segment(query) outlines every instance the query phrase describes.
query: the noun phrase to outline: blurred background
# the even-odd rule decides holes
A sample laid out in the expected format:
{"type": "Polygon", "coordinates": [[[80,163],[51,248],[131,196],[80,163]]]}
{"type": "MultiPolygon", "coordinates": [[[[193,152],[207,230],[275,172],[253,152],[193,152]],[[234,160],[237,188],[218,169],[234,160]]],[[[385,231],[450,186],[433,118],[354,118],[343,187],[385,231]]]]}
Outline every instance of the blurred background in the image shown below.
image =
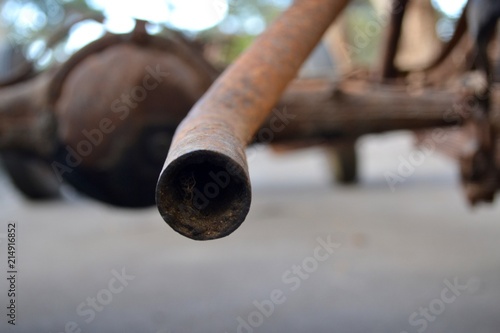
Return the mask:
{"type": "MultiPolygon", "coordinates": [[[[56,60],[63,61],[71,53],[103,35],[105,31],[117,33],[126,33],[134,28],[134,19],[144,19],[151,23],[148,30],[153,33],[158,33],[165,27],[180,30],[193,39],[197,39],[209,44],[206,51],[211,60],[223,64],[231,62],[261,33],[278,14],[290,4],[292,0],[191,0],[187,1],[173,0],[149,0],[142,2],[130,1],[126,2],[111,0],[42,0],[38,1],[6,0],[1,2],[1,14],[0,37],[14,45],[20,45],[28,58],[34,58],[46,39],[75,15],[90,15],[99,13],[105,16],[103,25],[89,20],[72,27],[67,39],[55,47],[51,54],[56,60]]],[[[420,48],[420,52],[411,52],[423,62],[427,53],[437,52],[432,39],[443,41],[449,40],[466,1],[432,0],[430,1],[417,1],[411,5],[417,7],[415,18],[408,23],[413,29],[407,29],[414,37],[420,35],[419,40],[426,40],[426,44],[412,45],[414,51],[420,48]]],[[[350,5],[350,9],[343,19],[336,24],[345,43],[352,43],[359,31],[366,31],[368,24],[387,10],[388,0],[354,0],[350,5]]],[[[369,44],[348,61],[356,64],[369,64],[375,60],[382,31],[370,34],[369,44]]],[[[329,41],[336,34],[330,31],[325,38],[331,54],[342,53],[342,48],[329,41]]],[[[409,55],[403,52],[403,57],[409,55]]]]}
{"type": "MultiPolygon", "coordinates": [[[[7,223],[17,222],[18,272],[17,325],[9,325],[6,313],[8,284],[5,278],[0,279],[1,332],[229,332],[398,332],[492,332],[500,331],[500,244],[499,205],[469,208],[461,190],[456,162],[432,150],[400,182],[391,185],[387,175],[394,174],[423,148],[416,145],[415,133],[403,131],[362,137],[353,144],[355,155],[346,160],[326,144],[284,151],[256,144],[248,152],[254,199],[248,219],[232,236],[219,240],[199,243],[180,236],[165,224],[155,208],[117,208],[86,197],[67,184],[61,186],[56,200],[32,200],[23,195],[11,180],[12,170],[0,172],[0,274],[7,276],[7,223]],[[323,261],[316,260],[316,249],[329,239],[340,246],[323,261]],[[276,289],[282,296],[276,304],[268,306],[276,289]]],[[[131,32],[135,18],[149,20],[148,33],[160,35],[173,28],[201,47],[204,57],[219,70],[230,64],[291,1],[284,0],[211,0],[87,1],[55,0],[37,1],[9,0],[0,2],[0,34],[6,54],[16,54],[34,62],[39,72],[68,59],[72,54],[107,31],[115,33],[131,32]],[[83,21],[72,27],[67,37],[46,51],[47,38],[76,16],[104,14],[103,22],[83,21]]],[[[338,23],[328,31],[315,57],[301,70],[301,76],[337,78],[357,68],[369,68],[376,62],[382,35],[374,34],[360,52],[348,52],[365,25],[383,13],[387,0],[355,1],[338,23]]],[[[416,68],[434,58],[443,42],[449,40],[465,1],[413,1],[415,9],[407,24],[412,43],[403,44],[398,60],[402,68],[416,68]]],[[[5,73],[14,66],[3,57],[1,69],[5,73]]]]}

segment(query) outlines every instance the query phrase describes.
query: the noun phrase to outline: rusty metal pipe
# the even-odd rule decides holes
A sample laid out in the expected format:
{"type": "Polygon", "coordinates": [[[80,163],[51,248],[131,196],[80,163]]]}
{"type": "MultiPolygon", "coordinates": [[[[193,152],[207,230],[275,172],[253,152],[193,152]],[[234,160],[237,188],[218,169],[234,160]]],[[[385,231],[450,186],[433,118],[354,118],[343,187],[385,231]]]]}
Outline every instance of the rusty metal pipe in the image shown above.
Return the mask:
{"type": "Polygon", "coordinates": [[[290,81],[294,78],[301,65],[328,27],[347,4],[349,0],[297,0],[277,20],[268,30],[255,41],[251,47],[228,68],[190,112],[177,130],[157,186],[156,198],[159,211],[165,221],[175,230],[183,235],[196,240],[206,240],[219,238],[229,235],[243,222],[249,210],[251,199],[251,190],[245,153],[245,149],[259,127],[264,121],[290,81]]]}

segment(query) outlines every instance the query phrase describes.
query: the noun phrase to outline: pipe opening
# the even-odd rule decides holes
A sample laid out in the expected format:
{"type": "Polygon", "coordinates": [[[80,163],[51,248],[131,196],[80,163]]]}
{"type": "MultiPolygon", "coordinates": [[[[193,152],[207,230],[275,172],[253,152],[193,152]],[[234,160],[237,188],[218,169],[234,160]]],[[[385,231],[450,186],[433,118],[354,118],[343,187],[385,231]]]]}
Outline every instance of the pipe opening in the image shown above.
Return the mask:
{"type": "Polygon", "coordinates": [[[182,234],[193,239],[204,240],[224,237],[234,231],[243,221],[249,210],[251,195],[249,181],[245,171],[240,165],[225,155],[211,151],[197,151],[182,156],[168,165],[159,180],[157,194],[157,204],[163,218],[173,229],[182,234]]]}

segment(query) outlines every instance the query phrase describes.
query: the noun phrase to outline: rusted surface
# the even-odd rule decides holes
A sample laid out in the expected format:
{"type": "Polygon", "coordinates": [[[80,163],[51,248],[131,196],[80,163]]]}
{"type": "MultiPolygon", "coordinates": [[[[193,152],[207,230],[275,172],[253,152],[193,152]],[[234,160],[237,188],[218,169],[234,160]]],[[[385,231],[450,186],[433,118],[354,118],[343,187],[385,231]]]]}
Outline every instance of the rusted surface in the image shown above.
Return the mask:
{"type": "Polygon", "coordinates": [[[79,142],[88,140],[89,132],[95,132],[103,127],[103,138],[88,156],[82,156],[82,164],[94,167],[106,165],[115,165],[121,151],[132,145],[146,125],[167,125],[174,130],[185,116],[187,112],[209,87],[212,82],[208,74],[203,73],[201,69],[190,64],[187,56],[181,57],[150,47],[140,47],[126,42],[109,48],[95,56],[87,57],[70,72],[62,87],[61,95],[54,107],[58,120],[58,139],[76,150],[79,142]],[[117,80],[102,80],[101,72],[117,80]],[[108,136],[107,127],[111,131],[108,136]]]}
{"type": "MultiPolygon", "coordinates": [[[[461,122],[462,105],[457,102],[459,97],[456,92],[444,88],[423,89],[419,91],[410,91],[406,85],[396,86],[392,84],[377,84],[359,80],[347,80],[335,83],[325,80],[306,80],[300,79],[290,84],[272,113],[258,132],[256,136],[256,142],[287,143],[305,141],[319,141],[354,140],[363,135],[403,129],[412,130],[426,128],[455,126],[461,122]]],[[[495,105],[494,114],[498,111],[499,106],[495,105]]]]}
{"type": "Polygon", "coordinates": [[[154,205],[156,183],[175,129],[190,109],[209,87],[218,74],[203,58],[200,53],[190,48],[189,42],[177,35],[166,37],[147,35],[143,21],[139,21],[135,29],[131,34],[107,36],[87,46],[74,55],[59,72],[57,77],[52,81],[50,102],[58,118],[58,129],[59,149],[54,159],[57,163],[57,173],[79,190],[101,201],[119,206],[138,207],[154,205]],[[102,77],[113,78],[108,80],[102,77]]]}
{"type": "Polygon", "coordinates": [[[164,220],[175,230],[188,237],[199,240],[215,239],[226,236],[235,230],[244,220],[250,207],[251,193],[245,154],[245,148],[268,115],[287,85],[296,74],[302,63],[318,42],[328,27],[349,1],[345,0],[298,0],[238,59],[229,67],[191,111],[178,128],[157,187],[157,205],[164,220]]]}
{"type": "Polygon", "coordinates": [[[71,71],[64,83],[61,96],[55,106],[58,123],[58,137],[60,141],[60,150],[57,158],[60,174],[80,190],[102,201],[122,206],[133,207],[154,205],[156,183],[175,129],[190,109],[209,87],[212,82],[209,75],[204,73],[200,66],[191,66],[187,56],[182,57],[154,48],[124,43],[110,47],[96,55],[86,58],[71,71]],[[103,80],[101,73],[105,73],[115,80],[103,80]]]}

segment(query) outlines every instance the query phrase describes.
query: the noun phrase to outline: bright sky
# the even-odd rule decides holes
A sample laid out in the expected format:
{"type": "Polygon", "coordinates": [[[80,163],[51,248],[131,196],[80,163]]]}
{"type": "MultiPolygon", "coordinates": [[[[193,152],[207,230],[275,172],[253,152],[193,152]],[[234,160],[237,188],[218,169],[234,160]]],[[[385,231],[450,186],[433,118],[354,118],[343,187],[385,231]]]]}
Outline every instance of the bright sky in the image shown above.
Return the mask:
{"type": "MultiPolygon", "coordinates": [[[[165,23],[178,29],[192,31],[201,31],[212,27],[219,23],[226,17],[229,8],[227,0],[146,0],[134,1],[112,0],[89,0],[88,3],[93,7],[97,9],[102,10],[107,18],[105,22],[105,29],[115,33],[125,33],[131,31],[134,25],[133,18],[141,19],[156,23],[165,23]]],[[[100,37],[104,32],[103,27],[98,24],[87,23],[75,26],[70,38],[66,47],[66,51],[73,51],[93,40],[100,37]]]]}
{"type": "Polygon", "coordinates": [[[434,5],[439,8],[450,16],[452,17],[456,17],[460,16],[461,12],[467,1],[468,0],[431,0],[434,5]]]}
{"type": "Polygon", "coordinates": [[[147,20],[152,22],[161,23],[166,21],[177,28],[189,30],[203,30],[212,27],[221,21],[226,16],[228,9],[228,5],[227,0],[148,0],[134,1],[112,0],[92,0],[88,2],[93,5],[91,6],[104,10],[105,15],[112,20],[116,20],[116,28],[120,25],[119,21],[125,17],[132,17],[147,20]]]}
{"type": "MultiPolygon", "coordinates": [[[[201,31],[212,27],[219,23],[226,17],[229,7],[227,0],[134,0],[127,1],[118,0],[88,0],[89,4],[93,7],[104,11],[106,16],[105,29],[112,32],[119,33],[129,32],[134,26],[133,17],[157,23],[165,23],[179,29],[191,31],[201,31]]],[[[65,50],[74,51],[93,40],[100,37],[104,32],[104,28],[98,24],[86,23],[75,26],[65,50]]],[[[431,0],[434,4],[449,15],[455,17],[459,15],[464,5],[467,0],[431,0]]]]}

